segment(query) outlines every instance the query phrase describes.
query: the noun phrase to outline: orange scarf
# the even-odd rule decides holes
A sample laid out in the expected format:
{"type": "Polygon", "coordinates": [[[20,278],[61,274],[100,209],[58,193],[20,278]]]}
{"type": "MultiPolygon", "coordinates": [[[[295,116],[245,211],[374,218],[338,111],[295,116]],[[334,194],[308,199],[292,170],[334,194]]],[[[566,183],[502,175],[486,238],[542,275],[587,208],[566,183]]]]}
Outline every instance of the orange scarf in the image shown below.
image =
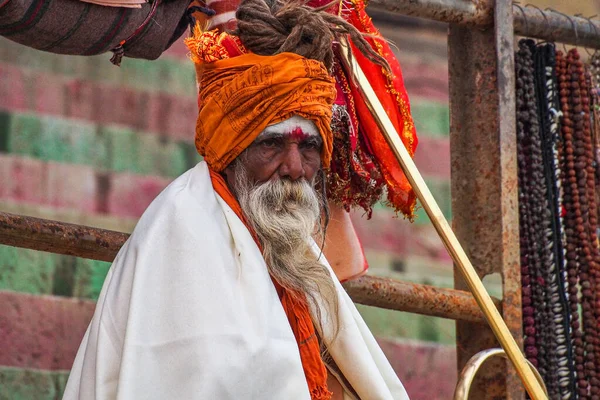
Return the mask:
{"type": "MultiPolygon", "coordinates": [[[[320,355],[320,350],[317,337],[305,297],[301,294],[294,294],[273,280],[276,289],[298,345],[302,364],[312,400],[331,400],[332,393],[327,389],[327,371],[320,355]]],[[[209,169],[213,188],[217,193],[230,207],[245,225],[250,232],[256,243],[261,250],[263,250],[255,232],[246,219],[238,202],[229,189],[224,179],[219,173],[209,169]]]]}

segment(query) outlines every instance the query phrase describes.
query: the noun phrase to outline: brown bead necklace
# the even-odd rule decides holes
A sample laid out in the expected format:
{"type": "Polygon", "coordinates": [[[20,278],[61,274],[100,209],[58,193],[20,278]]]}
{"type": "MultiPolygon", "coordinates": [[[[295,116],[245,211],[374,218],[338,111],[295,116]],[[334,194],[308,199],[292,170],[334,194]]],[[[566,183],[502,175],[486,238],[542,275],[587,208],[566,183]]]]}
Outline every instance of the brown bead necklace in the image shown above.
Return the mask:
{"type": "Polygon", "coordinates": [[[595,180],[594,175],[590,115],[589,83],[578,53],[574,48],[573,52],[572,81],[573,118],[575,125],[575,134],[580,147],[576,153],[577,182],[579,187],[581,210],[581,216],[577,216],[578,234],[580,241],[582,259],[580,273],[580,280],[582,288],[582,306],[584,330],[584,339],[586,346],[585,371],[590,383],[590,391],[593,399],[600,399],[600,389],[596,371],[598,340],[596,295],[600,288],[600,276],[599,271],[600,261],[596,240],[597,215],[595,197],[595,180]],[[584,275],[587,271],[587,279],[584,275]]]}
{"type": "MultiPolygon", "coordinates": [[[[590,80],[590,90],[592,125],[592,137],[594,160],[596,182],[600,181],[600,52],[596,52],[591,57],[589,66],[590,80]]],[[[598,215],[598,207],[600,207],[600,185],[596,186],[595,196],[598,215]]]]}
{"type": "Polygon", "coordinates": [[[529,189],[529,178],[527,172],[529,167],[528,158],[529,148],[528,133],[531,121],[529,109],[533,96],[526,94],[532,90],[533,78],[530,71],[531,53],[527,45],[520,41],[515,57],[516,89],[517,135],[517,153],[519,188],[520,240],[523,320],[525,352],[528,360],[539,369],[539,356],[537,339],[538,333],[538,327],[536,323],[536,309],[542,299],[534,295],[534,289],[536,282],[535,256],[532,252],[534,238],[530,234],[535,232],[530,208],[532,193],[529,189]]]}
{"type": "Polygon", "coordinates": [[[579,141],[574,136],[574,125],[571,100],[572,94],[572,73],[569,67],[574,61],[572,52],[565,58],[560,50],[557,54],[557,75],[559,83],[560,104],[562,113],[561,124],[561,131],[563,142],[562,156],[563,204],[566,213],[564,219],[566,239],[566,257],[572,337],[577,384],[577,393],[580,398],[586,398],[589,390],[589,384],[584,370],[585,350],[584,340],[580,322],[579,309],[579,292],[578,285],[580,277],[579,240],[577,225],[577,216],[582,214],[577,179],[575,149],[579,147],[579,141]]]}

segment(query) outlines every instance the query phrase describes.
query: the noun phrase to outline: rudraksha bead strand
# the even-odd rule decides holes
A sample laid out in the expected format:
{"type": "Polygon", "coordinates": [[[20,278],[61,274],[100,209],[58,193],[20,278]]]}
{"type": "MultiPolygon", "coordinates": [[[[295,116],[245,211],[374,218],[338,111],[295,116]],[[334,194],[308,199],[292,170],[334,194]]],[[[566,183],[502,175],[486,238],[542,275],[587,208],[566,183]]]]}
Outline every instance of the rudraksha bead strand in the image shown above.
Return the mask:
{"type": "MultiPolygon", "coordinates": [[[[567,59],[562,52],[558,50],[556,66],[559,89],[560,103],[562,115],[561,120],[561,135],[563,143],[561,166],[563,194],[563,205],[565,213],[564,219],[566,240],[566,261],[569,296],[569,304],[571,315],[571,334],[577,385],[577,395],[581,398],[587,398],[589,386],[584,370],[584,362],[585,350],[579,315],[579,292],[578,288],[579,278],[578,241],[576,234],[576,214],[581,212],[580,208],[575,167],[573,124],[570,101],[571,91],[570,77],[568,76],[567,59]]],[[[572,61],[571,55],[568,61],[572,61]]]]}
{"type": "Polygon", "coordinates": [[[590,274],[592,278],[592,306],[594,334],[590,342],[594,348],[595,373],[590,380],[592,387],[593,399],[600,399],[600,308],[598,302],[600,299],[600,252],[598,246],[598,238],[597,234],[598,218],[597,202],[595,194],[597,183],[595,172],[594,147],[592,129],[590,87],[591,89],[591,74],[588,68],[582,65],[584,73],[579,77],[580,83],[583,127],[585,156],[586,197],[588,204],[588,220],[584,222],[587,229],[589,251],[585,249],[589,262],[590,274]]]}
{"type": "Polygon", "coordinates": [[[590,229],[591,215],[591,206],[595,204],[589,196],[594,190],[593,170],[591,164],[591,135],[589,121],[589,99],[585,74],[577,49],[572,49],[569,53],[573,61],[570,66],[571,82],[572,116],[574,125],[575,164],[577,188],[581,213],[576,213],[576,231],[579,242],[579,252],[581,296],[583,332],[583,338],[585,345],[585,357],[584,370],[589,383],[591,397],[595,399],[599,398],[600,390],[596,376],[596,345],[598,337],[596,322],[595,291],[596,284],[595,247],[591,240],[590,229]]]}
{"type": "MultiPolygon", "coordinates": [[[[595,52],[591,58],[589,64],[591,76],[591,82],[590,97],[592,101],[592,115],[593,119],[592,126],[592,134],[594,149],[594,162],[596,181],[600,183],[600,52],[595,52]]],[[[600,208],[600,185],[597,184],[595,194],[597,207],[600,208]]]]}
{"type": "Polygon", "coordinates": [[[569,102],[571,110],[570,117],[573,137],[572,146],[572,167],[570,171],[569,182],[571,189],[571,200],[573,204],[571,218],[567,220],[567,233],[572,235],[578,264],[578,275],[581,294],[579,299],[581,307],[582,349],[576,349],[576,360],[581,361],[583,365],[583,372],[584,378],[580,380],[581,384],[579,390],[580,398],[589,399],[591,394],[590,379],[590,373],[593,363],[588,358],[590,354],[589,340],[591,307],[590,300],[591,295],[589,263],[584,250],[587,247],[583,215],[587,213],[587,203],[585,193],[585,178],[584,163],[581,159],[584,153],[584,149],[580,104],[579,71],[576,62],[576,53],[571,49],[567,55],[567,76],[569,80],[570,92],[569,102]],[[584,383],[588,386],[583,387],[584,383]]]}
{"type": "Polygon", "coordinates": [[[553,220],[555,236],[556,281],[558,288],[557,292],[559,308],[555,309],[556,324],[558,343],[557,352],[559,356],[558,365],[559,384],[561,399],[569,399],[574,397],[577,390],[576,384],[574,360],[570,326],[571,314],[568,302],[568,290],[567,273],[565,256],[566,238],[564,230],[564,224],[561,212],[562,208],[562,196],[561,171],[559,162],[560,136],[559,131],[560,105],[558,91],[558,83],[556,75],[556,53],[555,46],[548,43],[545,47],[546,90],[548,110],[549,133],[552,149],[552,153],[550,169],[553,173],[551,179],[553,183],[552,187],[554,196],[552,200],[553,220]]]}
{"type": "Polygon", "coordinates": [[[556,330],[551,302],[551,293],[549,285],[553,279],[554,259],[552,238],[551,217],[548,202],[548,187],[546,178],[542,136],[542,126],[540,122],[540,89],[535,79],[534,54],[536,50],[535,43],[531,40],[521,40],[520,45],[527,47],[524,58],[527,71],[526,78],[529,82],[526,89],[527,114],[523,114],[526,118],[526,123],[529,128],[528,137],[528,153],[529,165],[527,170],[532,203],[528,205],[532,220],[530,235],[535,246],[531,249],[535,261],[537,279],[532,289],[535,296],[542,297],[543,300],[536,301],[536,314],[537,342],[540,362],[539,369],[545,379],[550,397],[556,397],[558,393],[558,382],[556,352],[556,330]]]}
{"type": "MultiPolygon", "coordinates": [[[[546,286],[552,278],[549,264],[553,263],[552,249],[547,244],[548,235],[552,236],[548,212],[547,189],[545,179],[543,155],[537,104],[538,97],[535,84],[533,54],[535,46],[532,40],[521,40],[519,44],[517,68],[521,101],[518,103],[517,116],[520,132],[518,136],[519,150],[518,156],[520,171],[520,211],[522,216],[521,237],[523,243],[522,254],[524,261],[525,285],[529,284],[531,300],[526,298],[523,312],[526,324],[531,322],[528,317],[533,317],[535,332],[535,351],[528,347],[525,351],[535,355],[539,372],[547,383],[548,389],[554,393],[558,393],[558,380],[556,372],[556,363],[551,363],[556,346],[553,314],[548,301],[546,286]],[[556,375],[553,382],[549,379],[552,375],[556,375]]],[[[528,346],[534,343],[528,336],[526,339],[528,346]]],[[[526,286],[524,293],[527,297],[528,291],[526,286]]]]}
{"type": "MultiPolygon", "coordinates": [[[[587,156],[592,160],[591,167],[587,170],[594,172],[588,175],[588,180],[591,180],[593,175],[595,187],[593,193],[588,193],[588,197],[596,203],[590,205],[590,241],[596,252],[596,256],[594,262],[596,273],[596,289],[595,293],[596,297],[595,309],[596,313],[596,325],[600,327],[600,264],[598,246],[598,208],[600,205],[600,185],[597,184],[600,182],[600,145],[599,141],[600,131],[600,53],[595,53],[591,58],[589,67],[586,73],[586,80],[589,90],[588,95],[590,99],[590,107],[589,111],[591,119],[590,123],[591,133],[592,154],[587,156]]],[[[600,354],[600,340],[596,341],[596,358],[600,354]]],[[[600,363],[596,360],[596,377],[600,377],[600,363]]]]}
{"type": "Polygon", "coordinates": [[[534,366],[538,367],[538,352],[536,344],[536,329],[534,315],[535,313],[532,294],[532,280],[530,272],[532,267],[530,261],[530,250],[531,246],[529,234],[530,216],[528,212],[529,196],[527,173],[528,164],[524,148],[526,139],[525,121],[522,117],[523,110],[527,107],[525,99],[526,84],[524,76],[524,54],[519,50],[515,56],[516,90],[517,132],[517,153],[519,188],[520,241],[523,318],[524,342],[526,357],[534,366]]]}

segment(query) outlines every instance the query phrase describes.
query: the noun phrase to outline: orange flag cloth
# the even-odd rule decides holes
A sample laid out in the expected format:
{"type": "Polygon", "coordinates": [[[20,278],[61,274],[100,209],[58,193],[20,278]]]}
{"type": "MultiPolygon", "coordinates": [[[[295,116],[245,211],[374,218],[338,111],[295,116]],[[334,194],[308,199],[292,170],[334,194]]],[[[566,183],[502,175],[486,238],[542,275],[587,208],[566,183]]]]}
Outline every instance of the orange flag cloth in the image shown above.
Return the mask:
{"type": "Polygon", "coordinates": [[[217,34],[213,31],[198,34],[186,40],[201,73],[199,96],[199,115],[197,121],[195,143],[198,151],[213,170],[220,172],[250,145],[267,126],[280,122],[294,115],[298,115],[314,122],[323,139],[322,162],[324,167],[328,169],[331,159],[333,139],[330,125],[333,105],[336,97],[335,82],[322,63],[291,53],[282,53],[272,56],[262,56],[251,53],[230,54],[242,46],[226,33],[217,34]]]}

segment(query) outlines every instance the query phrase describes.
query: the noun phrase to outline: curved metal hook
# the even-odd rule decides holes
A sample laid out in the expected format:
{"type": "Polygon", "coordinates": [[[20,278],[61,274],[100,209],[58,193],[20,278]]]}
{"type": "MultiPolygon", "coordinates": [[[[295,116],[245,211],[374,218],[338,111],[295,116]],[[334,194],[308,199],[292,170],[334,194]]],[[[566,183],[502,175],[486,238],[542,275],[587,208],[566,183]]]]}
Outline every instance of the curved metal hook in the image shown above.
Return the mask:
{"type": "MultiPolygon", "coordinates": [[[[584,17],[581,13],[577,13],[579,14],[574,14],[574,17],[578,17],[580,18],[587,19],[588,20],[588,24],[595,30],[596,30],[595,26],[591,23],[591,17],[589,18],[584,17]]],[[[587,47],[583,47],[587,54],[591,57],[593,54],[592,52],[591,54],[587,47]]],[[[585,40],[585,36],[584,34],[584,38],[585,40]]],[[[597,32],[596,33],[597,35],[597,32]]]]}
{"type": "MultiPolygon", "coordinates": [[[[479,352],[470,358],[460,373],[458,381],[454,393],[453,400],[468,400],[470,388],[481,366],[490,358],[498,356],[505,358],[508,358],[504,350],[500,348],[491,348],[479,352]]],[[[527,359],[527,363],[531,369],[535,377],[538,381],[544,392],[548,397],[547,389],[540,374],[534,366],[527,359]]]]}
{"type": "MultiPolygon", "coordinates": [[[[596,36],[598,36],[598,31],[594,23],[592,23],[591,19],[597,17],[597,14],[589,17],[584,17],[588,22],[591,27],[593,28],[595,35],[596,36]]],[[[596,48],[591,56],[593,56],[592,57],[598,53],[598,49],[596,48]]],[[[587,47],[586,50],[587,52],[587,47]]],[[[589,52],[588,53],[589,55],[589,52]]]]}
{"type": "MultiPolygon", "coordinates": [[[[561,12],[551,8],[547,8],[544,10],[549,10],[556,13],[560,14],[569,20],[575,33],[575,46],[578,46],[579,44],[578,29],[577,31],[576,25],[572,18],[569,16],[561,12]]],[[[563,42],[563,47],[565,50],[565,52],[567,52],[565,44],[563,42]]]]}
{"type": "Polygon", "coordinates": [[[549,23],[547,18],[546,13],[537,6],[533,4],[529,3],[525,5],[526,9],[528,7],[532,7],[536,9],[540,12],[546,23],[547,26],[549,23]]]}
{"type": "MultiPolygon", "coordinates": [[[[530,3],[526,3],[528,4],[525,4],[525,8],[529,8],[530,7],[534,8],[541,14],[544,19],[546,25],[549,25],[549,22],[546,13],[540,8],[534,4],[530,3]]],[[[552,38],[552,36],[551,35],[551,40],[546,40],[539,42],[538,43],[538,44],[547,43],[551,43],[554,45],[552,38]]]]}
{"type": "Polygon", "coordinates": [[[525,30],[526,34],[523,36],[528,36],[529,34],[529,26],[527,17],[523,8],[524,7],[521,7],[520,3],[516,1],[513,1],[512,5],[518,7],[520,10],[523,16],[523,18],[525,22],[525,30]]]}

